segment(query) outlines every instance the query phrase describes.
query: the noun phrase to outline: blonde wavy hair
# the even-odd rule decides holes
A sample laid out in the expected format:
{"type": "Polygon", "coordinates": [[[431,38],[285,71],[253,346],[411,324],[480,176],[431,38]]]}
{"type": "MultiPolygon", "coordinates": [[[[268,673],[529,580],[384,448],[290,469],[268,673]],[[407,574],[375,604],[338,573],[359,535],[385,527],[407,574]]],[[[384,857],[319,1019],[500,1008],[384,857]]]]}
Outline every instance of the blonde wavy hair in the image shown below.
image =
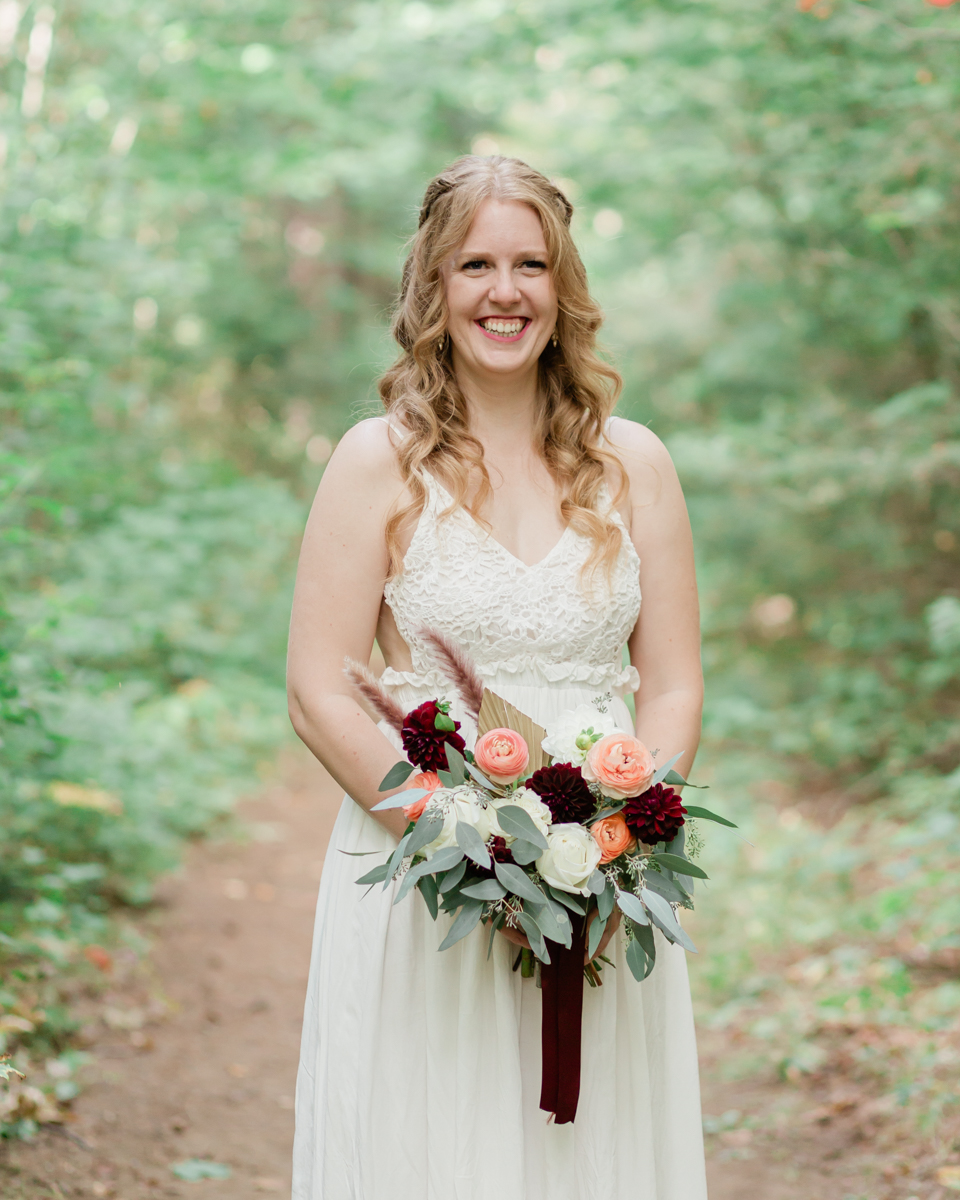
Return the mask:
{"type": "Polygon", "coordinates": [[[379,392],[392,426],[398,432],[397,459],[412,500],[389,515],[385,530],[391,576],[401,571],[400,531],[422,513],[427,494],[420,472],[423,467],[442,481],[454,500],[444,516],[461,506],[484,525],[479,513],[491,489],[480,441],[470,433],[467,404],[453,369],[441,270],[444,262],[464,241],[479,207],[485,200],[518,201],[530,206],[540,218],[558,300],[557,344],[548,343],[540,358],[536,446],[558,488],[562,521],[594,543],[583,572],[590,579],[600,568],[608,579],[622,542],[621,527],[597,508],[608,466],[619,476],[614,503],[619,503],[627,488],[627,476],[618,458],[601,446],[604,424],[614,409],[622,384],[619,374],[596,354],[596,338],[603,316],[589,292],[586,273],[570,231],[572,204],[550,180],[517,158],[467,156],[459,159],[428,184],[420,212],[419,227],[410,244],[392,329],[403,353],[379,381],[379,392]]]}

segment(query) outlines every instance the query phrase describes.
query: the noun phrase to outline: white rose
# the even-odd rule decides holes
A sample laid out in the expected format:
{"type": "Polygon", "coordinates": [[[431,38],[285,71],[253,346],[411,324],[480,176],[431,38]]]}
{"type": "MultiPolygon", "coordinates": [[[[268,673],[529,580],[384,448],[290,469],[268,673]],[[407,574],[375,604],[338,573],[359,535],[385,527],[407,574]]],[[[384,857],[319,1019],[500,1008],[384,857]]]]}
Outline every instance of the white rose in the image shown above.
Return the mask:
{"type": "Polygon", "coordinates": [[[543,879],[553,886],[565,891],[587,895],[589,891],[588,881],[601,860],[601,849],[589,831],[579,824],[557,824],[552,826],[547,836],[548,847],[537,861],[536,866],[543,879]]]}
{"type": "Polygon", "coordinates": [[[427,811],[440,812],[443,816],[443,826],[435,839],[424,847],[423,852],[429,859],[439,850],[457,844],[456,829],[458,822],[463,822],[476,828],[484,842],[499,830],[494,812],[482,802],[481,792],[469,785],[462,785],[452,789],[438,789],[433,793],[427,811]]]}
{"type": "MultiPolygon", "coordinates": [[[[491,807],[495,814],[495,810],[503,807],[514,806],[521,808],[530,816],[534,824],[542,834],[546,835],[552,821],[552,814],[548,806],[542,802],[539,796],[531,790],[524,787],[519,787],[505,797],[494,801],[491,807]]],[[[503,835],[509,846],[516,839],[512,836],[507,836],[498,824],[493,832],[499,835],[503,835]]]]}
{"type": "Polygon", "coordinates": [[[607,734],[617,731],[618,727],[611,713],[600,713],[592,704],[581,704],[577,708],[563,712],[546,725],[547,737],[542,740],[542,748],[550,755],[554,762],[581,766],[592,744],[607,734]]]}

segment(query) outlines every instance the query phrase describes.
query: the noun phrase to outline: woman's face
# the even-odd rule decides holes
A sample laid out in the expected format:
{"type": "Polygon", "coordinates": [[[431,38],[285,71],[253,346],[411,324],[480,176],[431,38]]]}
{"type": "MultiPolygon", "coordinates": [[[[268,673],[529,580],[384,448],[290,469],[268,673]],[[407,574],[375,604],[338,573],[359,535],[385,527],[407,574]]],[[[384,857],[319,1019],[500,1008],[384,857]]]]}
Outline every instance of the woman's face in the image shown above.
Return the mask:
{"type": "Polygon", "coordinates": [[[454,368],[475,375],[522,376],[534,368],[557,324],[558,304],[540,219],[534,210],[522,202],[487,200],[480,206],[463,244],[444,264],[443,275],[448,311],[448,331],[452,341],[454,368]]]}

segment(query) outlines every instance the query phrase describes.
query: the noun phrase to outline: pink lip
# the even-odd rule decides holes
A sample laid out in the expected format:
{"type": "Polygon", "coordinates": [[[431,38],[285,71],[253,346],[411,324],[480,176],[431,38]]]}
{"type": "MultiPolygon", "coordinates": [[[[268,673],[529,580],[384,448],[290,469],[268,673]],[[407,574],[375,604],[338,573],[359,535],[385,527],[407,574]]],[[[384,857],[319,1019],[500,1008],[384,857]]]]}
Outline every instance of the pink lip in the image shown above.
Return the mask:
{"type": "Polygon", "coordinates": [[[522,338],[532,323],[530,318],[509,318],[512,319],[521,319],[527,322],[520,331],[515,335],[507,337],[487,331],[478,319],[475,323],[482,334],[488,338],[502,344],[516,342],[522,338]]]}

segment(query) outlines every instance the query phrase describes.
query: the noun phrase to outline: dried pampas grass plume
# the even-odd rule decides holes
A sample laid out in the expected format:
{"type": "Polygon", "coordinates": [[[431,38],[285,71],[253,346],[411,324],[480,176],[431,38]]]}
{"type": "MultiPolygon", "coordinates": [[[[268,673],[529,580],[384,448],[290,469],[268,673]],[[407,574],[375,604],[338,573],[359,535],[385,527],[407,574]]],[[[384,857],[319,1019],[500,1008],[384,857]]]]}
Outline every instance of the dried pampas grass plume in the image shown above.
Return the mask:
{"type": "Polygon", "coordinates": [[[423,626],[416,635],[430,647],[443,672],[455,686],[467,712],[477,721],[483,700],[484,686],[474,664],[461,648],[439,631],[430,627],[423,626]]]}
{"type": "Polygon", "coordinates": [[[401,707],[386,691],[378,679],[365,665],[348,657],[345,661],[344,674],[360,694],[380,717],[399,733],[402,731],[405,715],[401,707]]]}

